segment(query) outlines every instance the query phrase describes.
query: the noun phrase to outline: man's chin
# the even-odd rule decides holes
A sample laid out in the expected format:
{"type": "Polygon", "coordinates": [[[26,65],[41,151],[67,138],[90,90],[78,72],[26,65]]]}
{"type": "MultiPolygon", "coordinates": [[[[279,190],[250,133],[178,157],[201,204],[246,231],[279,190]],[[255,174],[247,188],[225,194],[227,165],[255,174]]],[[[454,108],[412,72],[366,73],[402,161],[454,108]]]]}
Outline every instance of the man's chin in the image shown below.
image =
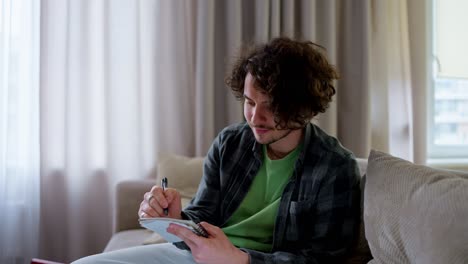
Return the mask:
{"type": "Polygon", "coordinates": [[[258,143],[264,145],[268,145],[277,141],[278,140],[275,140],[270,137],[263,135],[259,135],[255,134],[255,138],[257,142],[258,143]]]}
{"type": "Polygon", "coordinates": [[[281,134],[269,133],[273,131],[269,131],[265,133],[260,134],[255,132],[253,133],[255,138],[257,142],[261,144],[266,145],[272,144],[281,140],[287,137],[292,131],[293,130],[287,130],[289,131],[285,131],[285,133],[281,134]]]}
{"type": "Polygon", "coordinates": [[[254,136],[257,142],[261,144],[266,144],[268,143],[268,139],[263,136],[259,135],[254,133],[254,136]]]}

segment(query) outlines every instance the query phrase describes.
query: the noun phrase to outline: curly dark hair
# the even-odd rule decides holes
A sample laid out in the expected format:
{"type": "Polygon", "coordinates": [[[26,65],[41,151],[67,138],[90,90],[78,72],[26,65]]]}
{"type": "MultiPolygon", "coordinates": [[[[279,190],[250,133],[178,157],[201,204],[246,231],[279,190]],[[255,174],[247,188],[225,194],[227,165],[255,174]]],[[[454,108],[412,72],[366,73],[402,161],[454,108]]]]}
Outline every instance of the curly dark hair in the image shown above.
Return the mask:
{"type": "Polygon", "coordinates": [[[278,129],[303,127],[317,114],[325,112],[336,91],[333,85],[333,80],[338,79],[338,74],[334,67],[328,62],[321,46],[308,41],[298,41],[283,37],[274,39],[265,45],[251,46],[245,55],[241,55],[234,65],[230,76],[226,77],[226,82],[238,100],[244,100],[244,81],[249,72],[253,77],[255,87],[263,91],[271,97],[271,109],[278,129]]]}

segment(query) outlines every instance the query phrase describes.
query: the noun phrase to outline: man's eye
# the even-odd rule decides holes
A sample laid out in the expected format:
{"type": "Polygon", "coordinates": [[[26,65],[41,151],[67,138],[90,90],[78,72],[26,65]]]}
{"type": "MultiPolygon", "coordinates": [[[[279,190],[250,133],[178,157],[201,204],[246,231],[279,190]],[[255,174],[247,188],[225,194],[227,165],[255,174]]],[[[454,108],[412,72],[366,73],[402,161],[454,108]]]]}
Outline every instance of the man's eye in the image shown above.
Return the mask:
{"type": "Polygon", "coordinates": [[[254,102],[250,101],[246,101],[246,103],[250,106],[254,106],[255,105],[254,102]]]}

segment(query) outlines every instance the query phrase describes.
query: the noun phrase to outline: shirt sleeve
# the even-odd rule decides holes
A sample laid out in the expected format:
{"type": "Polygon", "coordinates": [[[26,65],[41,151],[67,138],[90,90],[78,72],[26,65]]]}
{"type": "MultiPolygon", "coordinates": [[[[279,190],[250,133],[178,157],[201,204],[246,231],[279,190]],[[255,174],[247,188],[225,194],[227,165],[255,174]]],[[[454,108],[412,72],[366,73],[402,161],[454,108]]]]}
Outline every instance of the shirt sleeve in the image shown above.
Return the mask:
{"type": "Polygon", "coordinates": [[[203,175],[196,194],[187,207],[182,212],[182,217],[186,219],[190,219],[196,222],[205,221],[215,225],[219,225],[219,212],[220,192],[221,187],[220,184],[219,170],[220,156],[220,145],[222,134],[220,134],[213,142],[208,152],[204,162],[203,175]]]}

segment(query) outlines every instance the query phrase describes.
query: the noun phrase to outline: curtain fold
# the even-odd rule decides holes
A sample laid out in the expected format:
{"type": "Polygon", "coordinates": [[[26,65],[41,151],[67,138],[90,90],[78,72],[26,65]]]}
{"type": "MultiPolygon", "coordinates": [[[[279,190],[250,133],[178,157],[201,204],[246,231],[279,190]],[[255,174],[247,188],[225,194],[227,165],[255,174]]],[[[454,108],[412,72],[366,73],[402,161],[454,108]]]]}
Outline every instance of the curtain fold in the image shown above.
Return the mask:
{"type": "Polygon", "coordinates": [[[372,88],[370,93],[372,98],[371,104],[372,116],[372,146],[391,153],[396,156],[410,160],[414,160],[413,138],[412,95],[414,91],[411,85],[412,79],[410,66],[408,24],[406,1],[373,1],[372,33],[371,56],[371,84],[372,88]]]}
{"type": "Polygon", "coordinates": [[[429,29],[431,22],[427,15],[431,13],[429,10],[431,5],[428,1],[422,0],[415,0],[411,1],[407,1],[408,29],[410,53],[411,77],[413,112],[411,119],[413,123],[413,128],[411,137],[413,141],[414,157],[415,163],[421,164],[425,164],[427,159],[427,116],[428,92],[429,82],[427,77],[429,64],[428,62],[432,57],[428,55],[433,53],[430,50],[430,40],[428,36],[429,29]]]}
{"type": "MultiPolygon", "coordinates": [[[[153,135],[154,111],[141,111],[154,108],[153,101],[148,101],[153,93],[152,79],[145,78],[143,83],[142,75],[149,74],[141,68],[152,70],[155,60],[146,61],[147,52],[141,55],[142,37],[140,30],[140,19],[147,19],[141,12],[139,2],[121,1],[42,1],[41,52],[41,157],[41,257],[66,262],[102,249],[112,233],[112,218],[115,183],[122,179],[143,177],[152,173],[154,168],[155,151],[153,135]]],[[[151,11],[156,9],[146,6],[151,11]]]]}
{"type": "Polygon", "coordinates": [[[417,12],[414,8],[407,10],[407,1],[306,1],[267,0],[247,1],[214,0],[198,1],[125,1],[65,1],[43,0],[41,4],[41,80],[40,84],[41,162],[41,257],[67,262],[102,250],[112,234],[111,220],[113,215],[115,184],[122,179],[153,177],[159,151],[167,151],[188,156],[203,156],[219,131],[228,124],[242,121],[242,108],[224,84],[224,78],[242,44],[267,41],[275,36],[287,36],[313,41],[325,47],[328,57],[342,75],[337,84],[337,93],[327,113],[320,115],[313,121],[336,137],[359,157],[367,157],[370,149],[374,147],[411,160],[415,152],[421,160],[421,142],[413,144],[413,135],[422,128],[414,129],[414,120],[422,111],[413,112],[414,93],[420,92],[414,88],[412,53],[408,23],[408,11],[417,12]]]}
{"type": "Polygon", "coordinates": [[[367,157],[370,149],[371,135],[370,122],[369,118],[371,110],[369,96],[371,89],[376,89],[370,85],[370,63],[371,55],[369,54],[371,42],[371,5],[370,1],[362,0],[357,1],[343,1],[339,3],[339,21],[337,33],[338,35],[338,58],[337,67],[341,77],[338,82],[336,100],[337,108],[336,117],[338,130],[336,135],[341,141],[343,145],[353,151],[357,157],[367,157]]]}

